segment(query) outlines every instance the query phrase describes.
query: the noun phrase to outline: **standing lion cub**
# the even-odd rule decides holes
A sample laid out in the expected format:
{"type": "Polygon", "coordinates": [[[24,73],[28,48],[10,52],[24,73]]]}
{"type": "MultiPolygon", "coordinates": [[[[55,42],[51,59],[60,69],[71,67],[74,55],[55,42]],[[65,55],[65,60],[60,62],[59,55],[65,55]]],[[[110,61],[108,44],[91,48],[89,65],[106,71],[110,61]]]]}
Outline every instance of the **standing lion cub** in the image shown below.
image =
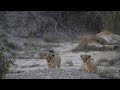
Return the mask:
{"type": "Polygon", "coordinates": [[[48,66],[48,68],[57,68],[55,67],[60,68],[61,64],[61,60],[60,56],[59,56],[56,54],[49,51],[47,51],[46,53],[45,51],[44,58],[45,59],[46,59],[48,66]]]}
{"type": "Polygon", "coordinates": [[[91,60],[92,60],[90,55],[84,54],[85,55],[81,55],[82,61],[83,61],[81,69],[83,70],[81,71],[85,71],[91,73],[95,73],[97,70],[96,66],[93,64],[91,60]]]}

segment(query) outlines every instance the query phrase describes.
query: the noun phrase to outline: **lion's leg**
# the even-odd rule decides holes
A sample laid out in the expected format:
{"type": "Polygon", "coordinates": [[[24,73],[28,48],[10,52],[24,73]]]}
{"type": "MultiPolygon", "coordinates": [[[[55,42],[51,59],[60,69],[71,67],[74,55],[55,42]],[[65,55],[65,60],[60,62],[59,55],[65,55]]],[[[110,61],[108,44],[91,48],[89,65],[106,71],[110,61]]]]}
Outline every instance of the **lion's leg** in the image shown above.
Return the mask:
{"type": "Polygon", "coordinates": [[[60,62],[57,66],[57,68],[60,68],[61,67],[60,62]]]}
{"type": "Polygon", "coordinates": [[[52,67],[51,66],[51,63],[48,63],[48,68],[52,67]]]}
{"type": "Polygon", "coordinates": [[[50,68],[57,68],[53,65],[51,65],[50,68]]]}
{"type": "Polygon", "coordinates": [[[105,48],[103,44],[101,48],[100,46],[100,50],[103,51],[105,50],[105,48]]]}
{"type": "Polygon", "coordinates": [[[50,66],[50,68],[56,68],[56,66],[53,62],[50,66]]]}
{"type": "Polygon", "coordinates": [[[80,69],[81,71],[85,71],[84,65],[82,65],[80,69]]]}
{"type": "Polygon", "coordinates": [[[61,61],[59,61],[57,65],[57,68],[60,68],[61,66],[61,61]]]}
{"type": "Polygon", "coordinates": [[[86,71],[89,73],[93,72],[92,71],[92,70],[89,66],[89,69],[88,67],[86,71]]]}
{"type": "Polygon", "coordinates": [[[53,59],[52,58],[50,68],[56,68],[55,60],[53,59]]]}

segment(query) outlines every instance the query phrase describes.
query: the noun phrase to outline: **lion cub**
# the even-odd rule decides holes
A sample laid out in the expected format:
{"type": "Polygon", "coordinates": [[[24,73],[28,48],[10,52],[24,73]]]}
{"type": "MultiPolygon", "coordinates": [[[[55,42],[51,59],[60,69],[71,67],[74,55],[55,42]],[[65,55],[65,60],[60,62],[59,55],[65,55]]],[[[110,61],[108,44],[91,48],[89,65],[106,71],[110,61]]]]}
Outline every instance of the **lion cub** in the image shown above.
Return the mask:
{"type": "Polygon", "coordinates": [[[60,68],[61,64],[61,60],[60,56],[59,56],[56,54],[49,51],[47,51],[46,53],[45,51],[44,58],[45,59],[46,59],[48,66],[48,68],[57,68],[55,67],[60,68]]]}
{"type": "Polygon", "coordinates": [[[96,66],[92,63],[91,59],[92,60],[90,55],[84,54],[85,55],[81,55],[81,56],[83,63],[81,68],[83,72],[84,71],[91,73],[95,73],[97,69],[96,70],[96,66]]]}

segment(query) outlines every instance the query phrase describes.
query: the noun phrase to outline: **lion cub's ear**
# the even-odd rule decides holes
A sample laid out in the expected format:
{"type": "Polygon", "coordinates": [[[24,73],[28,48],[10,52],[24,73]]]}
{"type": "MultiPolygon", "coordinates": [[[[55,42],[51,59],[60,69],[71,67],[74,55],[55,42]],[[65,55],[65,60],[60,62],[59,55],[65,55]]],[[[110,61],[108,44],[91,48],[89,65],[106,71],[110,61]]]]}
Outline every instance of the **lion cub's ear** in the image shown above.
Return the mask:
{"type": "Polygon", "coordinates": [[[51,53],[54,53],[54,50],[47,50],[51,53]]]}
{"type": "Polygon", "coordinates": [[[81,59],[83,56],[84,55],[81,55],[81,59]]]}
{"type": "Polygon", "coordinates": [[[53,57],[56,55],[52,54],[53,57]]]}
{"type": "Polygon", "coordinates": [[[93,57],[91,60],[93,61],[93,57]]]}
{"type": "Polygon", "coordinates": [[[44,53],[43,55],[45,58],[46,54],[46,53],[44,53]]]}
{"type": "Polygon", "coordinates": [[[89,58],[91,58],[91,55],[88,55],[89,58]]]}

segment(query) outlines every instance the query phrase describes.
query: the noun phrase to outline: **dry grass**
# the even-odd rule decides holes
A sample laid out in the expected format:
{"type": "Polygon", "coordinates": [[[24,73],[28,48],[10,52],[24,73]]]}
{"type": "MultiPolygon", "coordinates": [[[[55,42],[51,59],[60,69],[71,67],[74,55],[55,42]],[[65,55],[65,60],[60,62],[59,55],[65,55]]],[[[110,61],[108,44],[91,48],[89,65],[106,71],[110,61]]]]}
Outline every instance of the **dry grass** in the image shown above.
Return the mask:
{"type": "Polygon", "coordinates": [[[120,70],[119,66],[115,65],[114,64],[115,60],[114,59],[112,60],[102,59],[98,61],[96,65],[100,67],[98,72],[99,76],[103,78],[114,79],[120,79],[120,74],[119,70],[120,70]]]}
{"type": "Polygon", "coordinates": [[[111,79],[115,79],[114,75],[110,73],[109,69],[108,71],[107,71],[100,73],[99,74],[100,77],[105,78],[111,79]]]}
{"type": "Polygon", "coordinates": [[[58,32],[57,34],[49,33],[44,34],[43,39],[45,42],[57,43],[62,42],[67,42],[65,41],[70,42],[72,40],[73,41],[75,39],[73,39],[68,35],[64,32],[58,32]]]}
{"type": "Polygon", "coordinates": [[[107,66],[108,67],[113,65],[114,60],[101,59],[97,61],[96,65],[99,66],[107,66]]]}
{"type": "Polygon", "coordinates": [[[115,69],[108,68],[108,69],[102,71],[98,73],[100,77],[104,78],[113,79],[120,79],[119,73],[120,74],[118,71],[117,73],[115,69]]]}
{"type": "Polygon", "coordinates": [[[53,42],[51,43],[59,42],[59,38],[56,36],[50,33],[46,34],[45,34],[43,38],[44,41],[47,42],[53,42]]]}

